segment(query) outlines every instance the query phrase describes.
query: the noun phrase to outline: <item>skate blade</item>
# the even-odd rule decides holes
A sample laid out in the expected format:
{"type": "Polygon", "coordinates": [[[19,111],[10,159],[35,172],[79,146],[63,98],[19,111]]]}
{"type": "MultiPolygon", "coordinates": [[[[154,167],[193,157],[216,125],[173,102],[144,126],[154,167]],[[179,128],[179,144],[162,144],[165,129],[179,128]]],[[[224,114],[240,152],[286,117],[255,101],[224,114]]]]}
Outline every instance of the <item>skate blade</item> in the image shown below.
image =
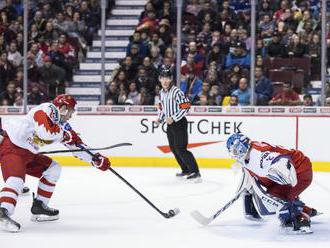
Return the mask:
{"type": "Polygon", "coordinates": [[[309,227],[301,227],[301,229],[299,230],[293,230],[292,228],[288,227],[286,228],[284,228],[284,233],[290,235],[299,235],[312,234],[313,232],[313,230],[309,227]]]}
{"type": "Polygon", "coordinates": [[[196,184],[201,183],[203,182],[201,177],[197,177],[199,178],[190,179],[186,179],[187,182],[190,183],[196,184]]]}
{"type": "Polygon", "coordinates": [[[176,176],[177,180],[182,181],[186,180],[186,177],[188,176],[180,176],[182,177],[176,176]]]}
{"type": "Polygon", "coordinates": [[[40,215],[32,215],[31,217],[31,221],[36,222],[41,222],[54,221],[59,219],[59,215],[54,216],[40,215]]]}
{"type": "Polygon", "coordinates": [[[18,225],[20,224],[16,225],[12,223],[7,222],[3,223],[5,222],[0,222],[1,229],[5,231],[15,233],[19,231],[20,229],[20,225],[18,225]]]}

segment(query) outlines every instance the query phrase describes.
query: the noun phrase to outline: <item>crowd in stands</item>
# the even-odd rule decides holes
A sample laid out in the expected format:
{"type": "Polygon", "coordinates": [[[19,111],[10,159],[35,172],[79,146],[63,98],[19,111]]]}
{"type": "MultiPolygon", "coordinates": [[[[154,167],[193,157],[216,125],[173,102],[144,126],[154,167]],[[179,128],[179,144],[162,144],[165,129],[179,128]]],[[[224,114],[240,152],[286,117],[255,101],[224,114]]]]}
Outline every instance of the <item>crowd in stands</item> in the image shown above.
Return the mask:
{"type": "MultiPolygon", "coordinates": [[[[189,98],[194,105],[250,105],[251,90],[250,85],[250,56],[251,40],[250,29],[251,11],[250,0],[188,0],[184,1],[182,25],[182,59],[180,87],[189,98]]],[[[256,45],[255,92],[257,105],[306,105],[310,106],[316,104],[308,92],[311,81],[320,80],[321,42],[320,1],[293,0],[259,0],[257,5],[256,30],[256,45]],[[302,61],[307,68],[309,73],[294,65],[294,61],[302,61]],[[283,59],[281,67],[273,71],[274,62],[283,59]]],[[[146,4],[134,33],[127,48],[127,57],[121,61],[120,66],[113,74],[108,86],[107,104],[131,104],[152,105],[158,102],[160,88],[156,75],[161,67],[171,67],[175,76],[176,50],[176,10],[175,1],[167,0],[163,1],[155,0],[150,0],[146,4]]],[[[330,38],[327,44],[330,48],[330,38]]],[[[326,97],[330,97],[328,90],[326,97]]]]}
{"type": "MultiPolygon", "coordinates": [[[[86,53],[88,46],[92,44],[93,37],[100,24],[100,0],[29,0],[28,33],[28,51],[26,56],[28,68],[28,104],[35,105],[53,98],[58,94],[64,92],[66,87],[72,80],[73,72],[86,53]]],[[[22,92],[23,84],[23,1],[19,0],[2,0],[0,3],[0,105],[11,105],[20,106],[23,102],[22,92]]],[[[113,1],[109,1],[109,6],[113,5],[113,1]]]]}
{"type": "MultiPolygon", "coordinates": [[[[251,86],[250,81],[251,36],[250,31],[251,8],[249,0],[183,0],[182,39],[181,49],[182,55],[180,86],[194,105],[250,105],[251,86]]],[[[308,91],[311,81],[320,80],[321,46],[320,0],[259,0],[257,8],[255,70],[255,92],[257,105],[312,105],[321,103],[311,97],[308,91]],[[295,64],[302,60],[307,70],[295,64]]],[[[93,37],[100,24],[100,0],[29,0],[28,45],[27,61],[28,67],[28,104],[37,104],[53,98],[57,94],[64,92],[65,88],[72,80],[73,72],[86,53],[87,49],[92,43],[93,37]]],[[[127,55],[113,73],[106,89],[106,104],[125,104],[154,105],[158,102],[160,89],[158,74],[161,67],[171,68],[176,76],[175,68],[177,47],[176,26],[176,8],[174,0],[151,0],[146,3],[138,24],[127,48],[127,55]]],[[[23,8],[21,0],[2,0],[0,4],[0,105],[21,105],[23,101],[22,93],[23,81],[23,8]]],[[[330,104],[330,88],[327,84],[326,95],[326,104],[330,104]]],[[[328,62],[330,62],[330,36],[327,41],[328,47],[328,62]]],[[[109,0],[109,7],[116,2],[109,0]]]]}

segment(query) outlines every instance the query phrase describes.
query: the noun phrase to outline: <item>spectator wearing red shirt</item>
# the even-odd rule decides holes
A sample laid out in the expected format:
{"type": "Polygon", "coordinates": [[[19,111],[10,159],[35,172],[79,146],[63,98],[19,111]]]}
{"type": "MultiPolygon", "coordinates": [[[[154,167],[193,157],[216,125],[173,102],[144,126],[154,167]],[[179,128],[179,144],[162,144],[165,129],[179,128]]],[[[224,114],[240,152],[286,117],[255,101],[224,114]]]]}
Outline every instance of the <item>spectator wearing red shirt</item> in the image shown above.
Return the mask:
{"type": "Polygon", "coordinates": [[[148,33],[153,33],[157,31],[158,21],[156,19],[156,13],[153,11],[148,11],[147,14],[147,16],[141,20],[141,21],[136,29],[138,31],[144,30],[148,30],[150,32],[148,33]]]}
{"type": "Polygon", "coordinates": [[[299,95],[293,90],[290,82],[284,82],[282,91],[273,97],[269,103],[269,105],[280,105],[284,106],[299,105],[301,102],[299,98],[299,95]]]}

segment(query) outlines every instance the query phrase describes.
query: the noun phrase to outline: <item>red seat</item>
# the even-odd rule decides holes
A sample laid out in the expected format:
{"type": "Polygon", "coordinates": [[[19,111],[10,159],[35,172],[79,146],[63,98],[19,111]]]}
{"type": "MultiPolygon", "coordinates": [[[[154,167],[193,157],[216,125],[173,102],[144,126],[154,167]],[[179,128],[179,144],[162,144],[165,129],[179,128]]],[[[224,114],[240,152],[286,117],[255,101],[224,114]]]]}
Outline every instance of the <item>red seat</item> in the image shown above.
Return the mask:
{"type": "Polygon", "coordinates": [[[274,69],[269,71],[269,77],[272,82],[291,82],[292,84],[292,86],[297,93],[301,93],[304,85],[304,71],[300,70],[294,70],[296,71],[290,70],[278,70],[274,69]]]}

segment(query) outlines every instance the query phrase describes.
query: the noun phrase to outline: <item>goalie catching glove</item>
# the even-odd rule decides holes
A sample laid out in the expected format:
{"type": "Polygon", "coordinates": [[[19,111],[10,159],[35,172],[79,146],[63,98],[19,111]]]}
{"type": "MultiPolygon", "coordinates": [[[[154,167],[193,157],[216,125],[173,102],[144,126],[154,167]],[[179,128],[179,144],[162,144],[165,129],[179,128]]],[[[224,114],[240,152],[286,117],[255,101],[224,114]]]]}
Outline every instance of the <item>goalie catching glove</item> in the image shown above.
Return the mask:
{"type": "Polygon", "coordinates": [[[93,166],[103,171],[104,171],[108,170],[111,165],[110,160],[106,157],[100,154],[101,153],[96,153],[92,159],[93,160],[91,162],[93,166]]]}

